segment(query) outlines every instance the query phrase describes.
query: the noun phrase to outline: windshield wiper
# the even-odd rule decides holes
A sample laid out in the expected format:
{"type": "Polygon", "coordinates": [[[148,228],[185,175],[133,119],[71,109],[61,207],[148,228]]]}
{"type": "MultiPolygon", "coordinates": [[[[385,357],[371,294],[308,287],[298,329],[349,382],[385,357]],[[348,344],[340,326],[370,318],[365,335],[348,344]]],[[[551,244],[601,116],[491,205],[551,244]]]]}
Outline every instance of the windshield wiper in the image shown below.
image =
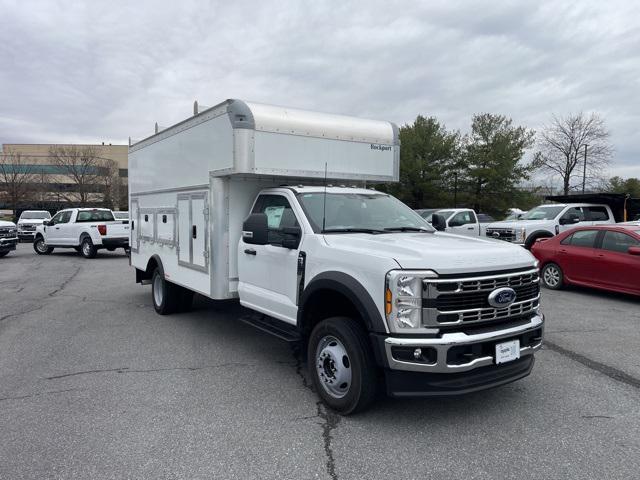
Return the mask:
{"type": "Polygon", "coordinates": [[[428,229],[423,227],[416,227],[404,226],[402,227],[387,227],[383,229],[386,231],[390,231],[409,232],[430,232],[432,231],[428,229]]]}
{"type": "Polygon", "coordinates": [[[331,229],[325,229],[320,232],[323,233],[366,233],[373,234],[388,233],[384,230],[377,229],[359,228],[335,228],[331,229]]]}

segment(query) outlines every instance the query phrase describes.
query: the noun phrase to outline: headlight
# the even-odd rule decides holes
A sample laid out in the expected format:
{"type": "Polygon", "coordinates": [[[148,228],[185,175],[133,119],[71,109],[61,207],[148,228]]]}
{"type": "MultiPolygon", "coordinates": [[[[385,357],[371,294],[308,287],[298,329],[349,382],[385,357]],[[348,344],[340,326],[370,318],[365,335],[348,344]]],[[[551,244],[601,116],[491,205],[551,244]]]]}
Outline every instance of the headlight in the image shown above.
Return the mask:
{"type": "Polygon", "coordinates": [[[517,242],[521,242],[524,243],[526,238],[526,229],[524,226],[517,231],[516,240],[517,242]]]}
{"type": "Polygon", "coordinates": [[[389,328],[394,331],[422,328],[422,282],[424,278],[436,278],[437,274],[431,270],[423,271],[411,271],[393,270],[388,273],[386,277],[385,299],[385,312],[389,328]]]}

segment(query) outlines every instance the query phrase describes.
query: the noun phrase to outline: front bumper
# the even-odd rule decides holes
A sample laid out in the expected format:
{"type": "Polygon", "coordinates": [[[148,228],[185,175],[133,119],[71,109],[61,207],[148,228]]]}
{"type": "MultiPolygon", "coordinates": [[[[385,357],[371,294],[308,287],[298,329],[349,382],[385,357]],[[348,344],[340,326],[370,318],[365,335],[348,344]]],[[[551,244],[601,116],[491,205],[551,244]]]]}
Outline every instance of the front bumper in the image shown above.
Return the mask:
{"type": "Polygon", "coordinates": [[[14,237],[10,238],[0,238],[0,250],[4,251],[11,250],[15,250],[18,242],[18,237],[14,237]]]}
{"type": "Polygon", "coordinates": [[[18,231],[18,236],[19,240],[26,240],[33,241],[35,237],[35,231],[18,231]]]}
{"type": "Polygon", "coordinates": [[[544,325],[544,318],[542,314],[535,314],[524,323],[496,330],[482,329],[475,333],[468,334],[463,332],[444,333],[436,338],[396,337],[385,337],[383,343],[388,388],[391,395],[413,394],[420,395],[436,395],[466,392],[506,383],[528,375],[533,364],[533,353],[541,348],[544,325]],[[495,365],[495,344],[514,339],[520,339],[520,359],[509,363],[499,365],[495,365]],[[416,359],[412,353],[419,348],[423,354],[416,359]],[[411,377],[411,382],[404,382],[411,377]],[[521,366],[516,369],[513,365],[521,366]]]}

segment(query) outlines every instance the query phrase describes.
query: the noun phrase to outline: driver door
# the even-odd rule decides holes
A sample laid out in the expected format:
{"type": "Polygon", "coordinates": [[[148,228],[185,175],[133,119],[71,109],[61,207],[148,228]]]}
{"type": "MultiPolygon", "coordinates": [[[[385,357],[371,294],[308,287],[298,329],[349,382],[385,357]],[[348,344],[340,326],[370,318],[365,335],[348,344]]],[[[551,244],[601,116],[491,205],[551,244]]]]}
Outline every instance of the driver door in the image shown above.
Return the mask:
{"type": "Polygon", "coordinates": [[[64,219],[67,215],[70,219],[70,212],[66,211],[60,211],[51,218],[49,226],[45,226],[46,236],[46,243],[49,245],[61,245],[64,231],[62,227],[65,222],[64,219]]]}
{"type": "Polygon", "coordinates": [[[448,222],[449,232],[455,234],[469,236],[479,236],[478,225],[474,214],[469,211],[464,211],[455,214],[448,222]]]}
{"type": "Polygon", "coordinates": [[[587,226],[592,224],[587,220],[583,207],[572,207],[567,210],[560,218],[559,225],[559,232],[563,232],[578,226],[587,226]],[[570,219],[577,217],[578,221],[576,222],[571,222],[570,219]]]}
{"type": "Polygon", "coordinates": [[[297,323],[297,303],[298,283],[297,272],[299,245],[298,249],[290,249],[282,246],[284,235],[280,229],[287,227],[299,227],[300,223],[286,196],[281,194],[261,194],[257,199],[251,213],[265,213],[268,220],[268,245],[247,244],[241,237],[238,250],[239,294],[242,305],[256,310],[292,324],[297,323]]]}

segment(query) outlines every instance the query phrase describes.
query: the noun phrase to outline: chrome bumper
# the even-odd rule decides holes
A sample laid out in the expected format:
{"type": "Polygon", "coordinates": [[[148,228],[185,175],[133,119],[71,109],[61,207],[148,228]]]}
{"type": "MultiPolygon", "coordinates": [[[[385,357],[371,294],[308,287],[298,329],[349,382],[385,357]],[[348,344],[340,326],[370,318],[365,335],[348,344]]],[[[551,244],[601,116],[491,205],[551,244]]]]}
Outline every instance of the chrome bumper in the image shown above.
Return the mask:
{"type": "MultiPolygon", "coordinates": [[[[406,338],[388,337],[384,339],[386,357],[390,368],[396,370],[437,373],[459,373],[495,364],[494,355],[475,358],[467,363],[459,364],[447,364],[447,355],[450,348],[458,346],[464,346],[492,342],[517,336],[544,327],[544,318],[542,314],[537,314],[531,318],[527,324],[495,331],[469,335],[462,332],[446,333],[439,338],[406,338]],[[430,348],[436,350],[436,361],[432,363],[406,361],[394,358],[392,351],[393,347],[430,348]]],[[[532,354],[541,348],[543,340],[532,346],[524,346],[520,348],[520,358],[532,354]]]]}

